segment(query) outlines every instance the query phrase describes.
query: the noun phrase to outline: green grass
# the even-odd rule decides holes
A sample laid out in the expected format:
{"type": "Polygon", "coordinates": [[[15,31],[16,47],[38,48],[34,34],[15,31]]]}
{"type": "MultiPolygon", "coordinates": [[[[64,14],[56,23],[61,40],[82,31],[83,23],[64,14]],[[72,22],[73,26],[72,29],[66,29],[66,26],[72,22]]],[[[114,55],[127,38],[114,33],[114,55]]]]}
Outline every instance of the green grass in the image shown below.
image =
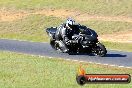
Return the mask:
{"type": "Polygon", "coordinates": [[[109,21],[102,21],[91,20],[87,21],[81,23],[85,25],[88,27],[93,29],[99,34],[111,34],[116,32],[127,31],[132,31],[132,23],[126,22],[121,22],[117,21],[119,22],[109,21]]]}
{"type": "MultiPolygon", "coordinates": [[[[0,88],[21,88],[19,87],[26,88],[79,88],[81,87],[77,84],[75,79],[77,70],[80,64],[84,65],[83,66],[83,68],[85,68],[87,73],[92,74],[90,73],[105,74],[116,74],[120,73],[125,74],[131,74],[132,76],[132,70],[130,69],[121,68],[105,66],[93,64],[85,63],[74,62],[70,61],[66,61],[62,59],[51,59],[46,57],[42,57],[26,55],[8,52],[2,52],[1,50],[0,55],[0,88]]],[[[91,84],[85,85],[82,87],[87,88],[130,88],[132,87],[132,83],[128,84],[91,84]]]]}
{"type": "Polygon", "coordinates": [[[132,52],[132,44],[130,43],[122,43],[112,42],[108,41],[110,42],[102,42],[105,46],[107,49],[112,49],[116,50],[125,51],[132,52]]]}
{"type": "Polygon", "coordinates": [[[43,41],[47,41],[48,39],[48,37],[45,31],[46,28],[54,26],[58,26],[61,22],[61,19],[55,17],[49,16],[48,17],[43,15],[30,15],[25,18],[20,20],[19,20],[11,22],[0,22],[0,37],[2,38],[17,39],[23,40],[36,41],[42,42],[43,41]]]}
{"type": "Polygon", "coordinates": [[[81,11],[86,12],[93,15],[93,14],[100,15],[115,15],[113,16],[117,15],[128,16],[132,16],[132,0],[0,0],[0,6],[1,8],[12,9],[22,9],[26,10],[41,9],[46,8],[50,9],[48,8],[63,9],[73,9],[81,11]]]}

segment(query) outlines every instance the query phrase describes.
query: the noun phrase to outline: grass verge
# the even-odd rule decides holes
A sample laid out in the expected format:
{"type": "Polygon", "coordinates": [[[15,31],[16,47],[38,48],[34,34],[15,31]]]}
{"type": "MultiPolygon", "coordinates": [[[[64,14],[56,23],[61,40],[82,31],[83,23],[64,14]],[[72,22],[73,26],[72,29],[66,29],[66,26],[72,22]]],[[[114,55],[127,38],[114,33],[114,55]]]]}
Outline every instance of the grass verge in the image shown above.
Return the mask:
{"type": "MultiPolygon", "coordinates": [[[[81,87],[77,84],[75,79],[76,75],[76,71],[80,64],[82,64],[84,69],[85,67],[88,74],[89,73],[93,73],[102,74],[100,73],[107,74],[121,73],[126,74],[124,73],[131,74],[132,76],[132,71],[131,69],[112,67],[99,65],[86,63],[82,63],[69,61],[66,61],[62,59],[59,59],[43,57],[33,56],[15,53],[9,52],[4,52],[0,51],[0,87],[3,88],[21,88],[19,87],[28,88],[26,87],[31,88],[79,88],[81,87]]],[[[132,83],[128,84],[90,84],[82,86],[85,88],[114,88],[130,88],[132,87],[132,83]]]]}
{"type": "Polygon", "coordinates": [[[0,22],[0,30],[1,30],[0,34],[0,38],[18,39],[22,40],[35,41],[40,41],[38,42],[47,41],[48,39],[48,37],[45,31],[45,30],[47,27],[56,26],[61,23],[61,19],[51,16],[37,15],[30,15],[22,19],[16,21],[8,22],[0,22]]]}
{"type": "Polygon", "coordinates": [[[111,42],[102,42],[105,46],[107,49],[111,49],[116,50],[125,51],[132,52],[132,44],[130,43],[125,43],[111,42]]]}
{"type": "Polygon", "coordinates": [[[95,30],[97,33],[101,35],[102,34],[110,34],[123,31],[132,31],[132,23],[126,22],[121,22],[107,21],[100,21],[93,20],[89,21],[86,21],[81,23],[95,30]]]}
{"type": "Polygon", "coordinates": [[[45,0],[11,0],[13,1],[9,0],[0,0],[0,6],[1,8],[12,9],[21,9],[28,10],[39,9],[48,8],[48,9],[50,8],[61,9],[59,8],[64,9],[73,9],[81,11],[86,12],[89,14],[94,15],[92,14],[101,15],[110,15],[114,16],[118,15],[127,16],[132,16],[132,1],[130,0],[47,0],[49,1],[45,0]]]}

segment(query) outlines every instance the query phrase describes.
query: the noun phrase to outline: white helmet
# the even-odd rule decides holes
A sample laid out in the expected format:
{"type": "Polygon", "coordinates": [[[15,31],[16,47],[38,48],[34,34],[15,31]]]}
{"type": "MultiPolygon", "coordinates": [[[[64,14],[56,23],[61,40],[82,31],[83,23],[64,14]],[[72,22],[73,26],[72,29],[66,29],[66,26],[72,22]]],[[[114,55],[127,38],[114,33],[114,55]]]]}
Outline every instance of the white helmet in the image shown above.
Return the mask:
{"type": "Polygon", "coordinates": [[[66,22],[66,26],[70,26],[71,27],[73,25],[75,25],[75,21],[71,18],[68,18],[66,22]]]}

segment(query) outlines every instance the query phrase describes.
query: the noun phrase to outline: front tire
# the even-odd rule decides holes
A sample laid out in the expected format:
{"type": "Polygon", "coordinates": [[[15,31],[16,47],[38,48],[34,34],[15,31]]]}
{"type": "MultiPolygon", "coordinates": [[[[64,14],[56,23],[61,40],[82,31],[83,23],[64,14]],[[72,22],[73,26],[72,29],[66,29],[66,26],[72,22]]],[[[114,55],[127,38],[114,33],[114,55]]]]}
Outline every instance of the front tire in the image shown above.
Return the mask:
{"type": "Polygon", "coordinates": [[[60,49],[58,48],[59,46],[57,42],[55,41],[57,40],[51,39],[50,38],[50,43],[51,47],[55,50],[56,50],[60,49]]]}
{"type": "Polygon", "coordinates": [[[55,50],[59,52],[66,53],[68,52],[68,50],[66,46],[65,46],[63,42],[61,42],[51,39],[50,42],[51,47],[55,50]]]}
{"type": "Polygon", "coordinates": [[[106,55],[107,51],[104,45],[100,43],[97,43],[96,48],[94,50],[94,54],[98,55],[98,56],[102,57],[106,55]]]}

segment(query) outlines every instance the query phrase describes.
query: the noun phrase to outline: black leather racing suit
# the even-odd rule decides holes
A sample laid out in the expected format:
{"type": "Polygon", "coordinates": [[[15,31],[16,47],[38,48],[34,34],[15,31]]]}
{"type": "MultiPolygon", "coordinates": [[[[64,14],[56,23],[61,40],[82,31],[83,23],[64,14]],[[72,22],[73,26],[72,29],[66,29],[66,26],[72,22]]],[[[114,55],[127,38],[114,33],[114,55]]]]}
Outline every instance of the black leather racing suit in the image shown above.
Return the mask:
{"type": "Polygon", "coordinates": [[[72,30],[70,27],[66,27],[66,26],[67,25],[63,24],[59,27],[58,28],[58,29],[56,33],[56,38],[59,42],[61,44],[59,44],[61,48],[62,46],[62,51],[64,52],[68,52],[69,51],[68,46],[70,46],[71,40],[72,42],[72,37],[74,34],[78,34],[80,32],[76,29],[78,29],[76,24],[74,27],[73,25],[72,30]]]}

